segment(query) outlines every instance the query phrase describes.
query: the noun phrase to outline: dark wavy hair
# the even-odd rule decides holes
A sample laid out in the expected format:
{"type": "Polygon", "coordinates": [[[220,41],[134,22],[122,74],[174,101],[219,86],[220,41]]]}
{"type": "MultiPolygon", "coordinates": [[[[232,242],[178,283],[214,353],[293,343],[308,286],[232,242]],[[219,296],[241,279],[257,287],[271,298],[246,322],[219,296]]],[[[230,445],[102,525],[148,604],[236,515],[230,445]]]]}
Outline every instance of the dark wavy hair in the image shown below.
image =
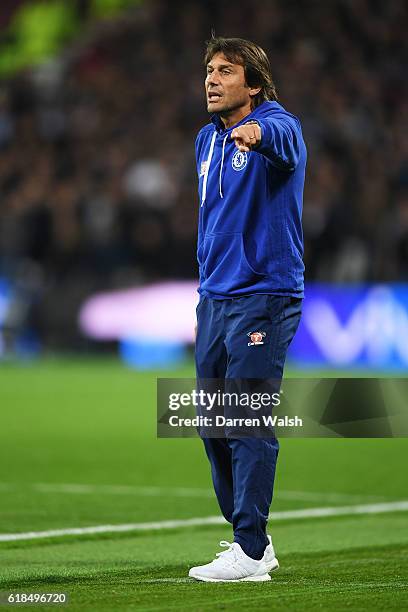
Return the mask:
{"type": "Polygon", "coordinates": [[[247,85],[254,88],[261,87],[260,92],[253,99],[252,104],[254,108],[266,100],[277,100],[278,97],[271,73],[271,69],[269,60],[264,50],[253,42],[239,38],[232,38],[216,37],[213,35],[210,40],[206,42],[206,50],[204,60],[205,67],[217,53],[222,53],[229,62],[243,66],[247,85]]]}

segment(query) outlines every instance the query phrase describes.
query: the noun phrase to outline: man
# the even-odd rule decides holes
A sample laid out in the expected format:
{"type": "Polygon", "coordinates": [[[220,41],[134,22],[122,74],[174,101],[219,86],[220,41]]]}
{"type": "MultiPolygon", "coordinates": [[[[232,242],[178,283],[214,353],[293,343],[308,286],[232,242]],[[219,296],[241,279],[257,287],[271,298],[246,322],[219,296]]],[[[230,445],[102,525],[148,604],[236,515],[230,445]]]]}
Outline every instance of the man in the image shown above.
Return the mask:
{"type": "MultiPolygon", "coordinates": [[[[196,367],[198,379],[248,379],[281,381],[287,349],[299,324],[303,294],[303,242],[301,218],[306,152],[299,121],[278,103],[267,56],[263,50],[252,42],[236,38],[212,38],[207,45],[205,60],[207,75],[205,82],[208,112],[212,115],[211,122],[200,131],[196,140],[196,150],[200,203],[198,242],[198,257],[200,276],[200,299],[197,309],[196,367]]],[[[227,548],[210,563],[190,569],[189,576],[202,581],[270,581],[269,572],[279,567],[266,526],[272,497],[278,446],[276,438],[226,436],[222,438],[204,438],[204,445],[210,462],[214,487],[223,516],[233,525],[234,543],[220,542],[227,548]]]]}

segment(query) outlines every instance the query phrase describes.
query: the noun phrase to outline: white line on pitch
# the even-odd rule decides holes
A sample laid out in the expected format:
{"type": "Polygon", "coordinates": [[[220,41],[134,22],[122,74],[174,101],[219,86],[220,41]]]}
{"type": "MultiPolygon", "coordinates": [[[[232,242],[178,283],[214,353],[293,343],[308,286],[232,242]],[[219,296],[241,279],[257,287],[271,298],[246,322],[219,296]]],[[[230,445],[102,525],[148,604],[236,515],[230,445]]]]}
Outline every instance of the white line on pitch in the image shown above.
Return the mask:
{"type": "Polygon", "coordinates": [[[69,484],[51,484],[39,483],[34,486],[35,490],[42,492],[52,492],[71,493],[88,494],[129,495],[134,495],[160,497],[164,495],[178,497],[214,497],[214,492],[210,489],[199,488],[177,487],[134,486],[120,485],[91,485],[69,484]]]}
{"type": "MultiPolygon", "coordinates": [[[[13,490],[25,487],[40,493],[85,494],[130,495],[153,497],[170,496],[168,497],[214,498],[214,493],[212,489],[208,488],[168,487],[122,485],[104,485],[69,483],[30,483],[26,484],[6,483],[0,483],[0,490],[13,490]]],[[[345,503],[374,502],[387,501],[385,496],[356,495],[343,493],[283,490],[276,490],[275,499],[298,501],[306,501],[341,502],[345,503]]]]}
{"type": "Polygon", "coordinates": [[[13,483],[0,483],[0,490],[16,490],[25,488],[42,493],[88,494],[128,495],[132,495],[160,497],[164,495],[178,497],[214,497],[214,490],[203,488],[173,487],[140,486],[122,485],[95,485],[71,483],[23,483],[19,484],[13,483]]]}
{"type": "MultiPolygon", "coordinates": [[[[178,520],[170,520],[153,522],[110,525],[101,525],[86,527],[71,528],[32,532],[5,534],[0,534],[0,542],[46,538],[56,538],[71,535],[80,535],[160,530],[173,529],[194,526],[219,525],[226,524],[225,518],[218,516],[209,516],[178,520]]],[[[408,499],[394,502],[374,504],[358,505],[353,506],[309,508],[297,510],[276,512],[272,513],[270,517],[273,521],[281,521],[297,519],[332,517],[347,515],[361,515],[408,511],[408,499]]]]}
{"type": "Polygon", "coordinates": [[[279,490],[279,488],[273,498],[297,501],[318,501],[351,503],[352,502],[358,503],[365,502],[380,502],[388,500],[385,496],[378,496],[359,494],[353,494],[330,492],[299,491],[293,490],[279,490]]]}

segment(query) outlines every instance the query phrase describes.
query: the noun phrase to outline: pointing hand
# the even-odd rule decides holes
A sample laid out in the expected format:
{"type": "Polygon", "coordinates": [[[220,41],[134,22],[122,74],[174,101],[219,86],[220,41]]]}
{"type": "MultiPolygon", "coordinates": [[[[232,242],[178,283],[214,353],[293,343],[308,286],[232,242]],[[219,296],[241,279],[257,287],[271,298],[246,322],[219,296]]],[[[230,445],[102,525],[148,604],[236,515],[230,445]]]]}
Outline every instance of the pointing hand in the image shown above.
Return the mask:
{"type": "Polygon", "coordinates": [[[235,141],[235,144],[239,151],[244,152],[248,152],[258,146],[261,141],[261,130],[260,126],[256,123],[248,123],[233,129],[231,134],[231,138],[235,141]]]}

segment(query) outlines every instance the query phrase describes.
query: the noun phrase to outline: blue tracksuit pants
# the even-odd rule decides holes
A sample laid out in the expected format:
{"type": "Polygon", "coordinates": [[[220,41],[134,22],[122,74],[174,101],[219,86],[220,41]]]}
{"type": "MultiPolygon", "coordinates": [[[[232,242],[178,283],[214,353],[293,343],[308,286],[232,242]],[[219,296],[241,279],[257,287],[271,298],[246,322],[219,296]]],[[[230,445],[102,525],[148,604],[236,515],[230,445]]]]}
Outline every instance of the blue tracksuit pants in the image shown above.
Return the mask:
{"type": "MultiPolygon", "coordinates": [[[[272,295],[252,295],[235,299],[217,300],[201,296],[197,309],[196,370],[198,379],[272,379],[279,382],[282,378],[287,350],[300,322],[302,299],[272,295]],[[262,332],[262,337],[252,337],[247,334],[262,332]]],[[[210,462],[214,488],[223,516],[233,525],[234,541],[240,544],[246,554],[255,559],[261,558],[267,545],[266,526],[272,499],[276,465],[279,448],[277,439],[273,437],[264,439],[257,437],[235,438],[229,436],[224,438],[203,438],[205,449],[210,462]]]]}

